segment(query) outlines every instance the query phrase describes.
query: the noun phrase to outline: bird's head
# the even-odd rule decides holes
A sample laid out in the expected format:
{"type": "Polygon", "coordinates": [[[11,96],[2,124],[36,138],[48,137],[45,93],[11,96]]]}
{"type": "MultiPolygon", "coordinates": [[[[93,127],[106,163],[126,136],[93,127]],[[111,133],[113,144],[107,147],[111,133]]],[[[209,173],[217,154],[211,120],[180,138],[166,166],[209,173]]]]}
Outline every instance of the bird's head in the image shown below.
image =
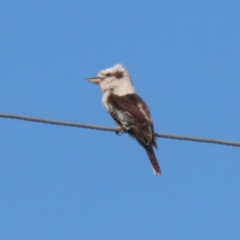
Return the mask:
{"type": "Polygon", "coordinates": [[[97,77],[93,77],[87,78],[85,79],[93,83],[98,84],[103,92],[110,91],[118,95],[123,95],[133,93],[135,92],[134,88],[132,84],[130,76],[128,72],[121,64],[118,64],[114,66],[113,67],[102,70],[98,73],[97,77]]]}

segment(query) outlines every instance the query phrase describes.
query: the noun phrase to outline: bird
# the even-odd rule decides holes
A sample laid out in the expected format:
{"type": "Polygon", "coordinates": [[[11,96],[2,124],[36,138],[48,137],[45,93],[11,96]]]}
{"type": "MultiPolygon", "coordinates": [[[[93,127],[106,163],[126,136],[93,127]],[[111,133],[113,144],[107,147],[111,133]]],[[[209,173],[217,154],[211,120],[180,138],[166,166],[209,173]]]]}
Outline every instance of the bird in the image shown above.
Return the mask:
{"type": "Polygon", "coordinates": [[[110,115],[117,124],[117,133],[125,132],[135,139],[145,150],[147,154],[152,165],[153,171],[157,176],[161,175],[161,170],[154,152],[153,147],[158,148],[155,135],[153,122],[151,116],[149,109],[147,105],[144,101],[136,92],[134,87],[129,73],[125,67],[121,64],[117,64],[112,67],[104,70],[100,70],[96,77],[89,77],[84,79],[90,82],[98,85],[102,91],[102,103],[105,108],[110,115]]]}

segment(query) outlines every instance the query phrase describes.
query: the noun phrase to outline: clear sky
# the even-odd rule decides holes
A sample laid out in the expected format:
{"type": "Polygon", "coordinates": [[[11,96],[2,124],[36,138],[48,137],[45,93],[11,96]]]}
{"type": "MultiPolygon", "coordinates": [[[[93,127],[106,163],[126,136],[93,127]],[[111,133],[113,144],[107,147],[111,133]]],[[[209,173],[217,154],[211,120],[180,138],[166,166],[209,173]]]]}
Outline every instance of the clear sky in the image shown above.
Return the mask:
{"type": "MultiPolygon", "coordinates": [[[[115,123],[105,111],[101,103],[101,93],[98,87],[85,81],[84,77],[95,76],[99,70],[121,63],[130,71],[136,90],[149,105],[155,125],[156,132],[214,138],[236,141],[240,141],[240,0],[226,1],[219,0],[199,1],[152,1],[107,0],[71,1],[1,0],[0,5],[0,112],[95,124],[114,127],[115,123]]],[[[126,135],[118,136],[114,133],[49,125],[0,118],[0,240],[105,239],[117,240],[124,239],[161,239],[166,240],[185,239],[240,239],[240,148],[157,138],[159,150],[155,152],[164,173],[160,178],[154,175],[145,153],[137,143],[126,135]]]]}

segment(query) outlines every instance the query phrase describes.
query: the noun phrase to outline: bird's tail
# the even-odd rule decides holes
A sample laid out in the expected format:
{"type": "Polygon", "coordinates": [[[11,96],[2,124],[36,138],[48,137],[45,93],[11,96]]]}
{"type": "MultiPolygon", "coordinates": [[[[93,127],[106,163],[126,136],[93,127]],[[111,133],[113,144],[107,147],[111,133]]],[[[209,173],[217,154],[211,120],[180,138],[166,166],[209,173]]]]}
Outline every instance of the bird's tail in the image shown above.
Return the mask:
{"type": "Polygon", "coordinates": [[[161,170],[157,160],[154,152],[152,146],[145,146],[146,151],[151,163],[153,168],[154,174],[159,175],[161,175],[161,170]]]}

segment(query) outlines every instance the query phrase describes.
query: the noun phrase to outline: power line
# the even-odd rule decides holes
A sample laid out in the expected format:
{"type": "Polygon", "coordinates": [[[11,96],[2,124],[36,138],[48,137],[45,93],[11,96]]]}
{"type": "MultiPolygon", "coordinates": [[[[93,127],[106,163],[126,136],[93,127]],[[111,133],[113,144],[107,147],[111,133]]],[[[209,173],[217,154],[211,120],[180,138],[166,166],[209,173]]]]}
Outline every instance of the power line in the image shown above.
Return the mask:
{"type": "MultiPolygon", "coordinates": [[[[4,118],[8,118],[27,121],[37,122],[41,123],[57,125],[75,127],[84,128],[107,131],[117,132],[116,128],[100,126],[93,125],[73,122],[69,122],[56,120],[46,119],[33,117],[10,114],[0,113],[0,117],[4,118]]],[[[196,142],[209,143],[225,145],[230,146],[240,147],[240,142],[232,142],[223,140],[204,138],[185,136],[183,136],[167,134],[159,133],[155,133],[156,137],[165,138],[167,138],[179,140],[192,141],[196,142]]]]}

